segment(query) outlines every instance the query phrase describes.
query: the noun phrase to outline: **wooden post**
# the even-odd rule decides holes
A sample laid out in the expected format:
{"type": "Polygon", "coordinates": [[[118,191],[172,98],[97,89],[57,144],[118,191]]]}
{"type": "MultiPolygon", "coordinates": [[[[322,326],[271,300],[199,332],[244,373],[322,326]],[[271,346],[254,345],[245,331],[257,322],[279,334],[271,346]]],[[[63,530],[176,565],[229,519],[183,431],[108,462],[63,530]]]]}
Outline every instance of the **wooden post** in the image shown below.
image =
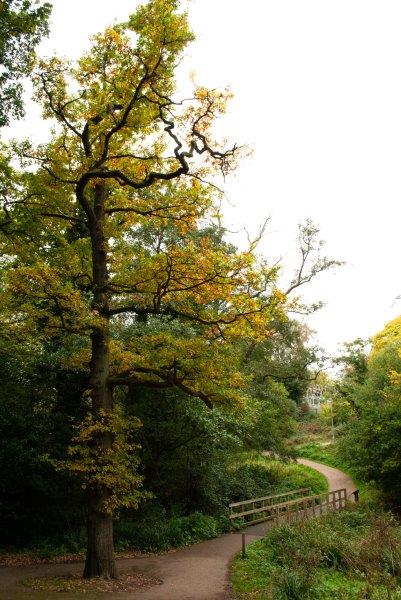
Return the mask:
{"type": "Polygon", "coordinates": [[[242,533],[242,558],[245,558],[246,556],[246,548],[245,535],[246,535],[243,531],[242,533]]]}

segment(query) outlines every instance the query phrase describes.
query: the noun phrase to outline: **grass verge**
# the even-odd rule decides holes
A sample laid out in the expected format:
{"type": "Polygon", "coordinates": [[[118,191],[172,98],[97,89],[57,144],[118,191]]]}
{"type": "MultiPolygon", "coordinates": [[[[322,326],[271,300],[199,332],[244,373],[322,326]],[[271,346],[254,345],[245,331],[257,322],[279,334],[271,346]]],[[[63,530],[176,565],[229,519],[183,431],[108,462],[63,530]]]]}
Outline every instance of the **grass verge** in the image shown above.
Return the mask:
{"type": "Polygon", "coordinates": [[[359,600],[368,598],[372,600],[399,600],[401,596],[400,578],[401,574],[401,528],[390,513],[373,511],[365,505],[352,505],[346,510],[290,526],[284,526],[272,529],[264,539],[248,546],[246,558],[237,557],[232,566],[233,598],[240,600],[345,600],[359,600]]]}
{"type": "Polygon", "coordinates": [[[309,487],[314,494],[327,491],[327,482],[324,476],[314,470],[290,460],[285,461],[275,459],[267,455],[254,452],[243,454],[229,466],[229,477],[231,481],[230,501],[239,501],[261,496],[277,494],[304,487],[309,487]]]}

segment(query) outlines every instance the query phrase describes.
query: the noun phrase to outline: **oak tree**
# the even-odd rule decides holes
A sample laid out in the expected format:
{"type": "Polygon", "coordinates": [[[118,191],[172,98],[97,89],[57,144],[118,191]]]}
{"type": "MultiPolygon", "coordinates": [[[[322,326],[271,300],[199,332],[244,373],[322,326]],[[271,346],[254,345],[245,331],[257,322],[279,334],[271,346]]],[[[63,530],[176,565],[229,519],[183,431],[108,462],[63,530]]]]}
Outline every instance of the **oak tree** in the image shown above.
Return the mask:
{"type": "Polygon", "coordinates": [[[81,478],[88,502],[88,543],[84,576],[116,577],[112,533],[113,514],[121,507],[138,505],[141,494],[134,447],[130,438],[139,422],[127,418],[115,392],[123,386],[176,387],[188,395],[202,399],[209,408],[218,403],[242,403],[247,379],[240,370],[232,339],[268,333],[271,315],[282,315],[286,297],[275,287],[276,269],[256,261],[253,244],[242,253],[223,241],[218,224],[218,191],[204,180],[233,169],[239,150],[234,146],[228,149],[213,140],[213,121],[224,112],[228,94],[199,87],[189,100],[175,100],[175,71],[185,46],[193,39],[185,14],[179,13],[177,0],[150,0],[123,24],[115,25],[93,38],[91,50],[74,65],[55,57],[41,62],[35,76],[36,98],[42,104],[44,117],[55,120],[54,131],[48,143],[36,147],[28,141],[14,143],[9,165],[2,175],[3,218],[0,224],[3,265],[6,272],[3,294],[3,325],[14,340],[30,337],[38,345],[52,337],[62,344],[65,365],[81,371],[88,378],[83,400],[88,412],[77,430],[64,466],[81,478]]]}

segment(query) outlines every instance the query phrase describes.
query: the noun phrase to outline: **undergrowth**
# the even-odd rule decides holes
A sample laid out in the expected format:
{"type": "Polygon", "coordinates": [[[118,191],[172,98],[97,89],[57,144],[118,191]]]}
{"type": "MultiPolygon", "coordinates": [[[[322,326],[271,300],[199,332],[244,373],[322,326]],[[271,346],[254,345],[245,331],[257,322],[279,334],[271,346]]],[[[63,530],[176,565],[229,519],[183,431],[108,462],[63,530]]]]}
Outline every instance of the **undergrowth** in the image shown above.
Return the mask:
{"type": "Polygon", "coordinates": [[[314,470],[289,460],[285,461],[272,459],[272,458],[255,452],[244,454],[230,465],[228,474],[231,484],[230,502],[238,501],[266,495],[272,495],[300,488],[309,487],[312,493],[318,494],[327,490],[327,479],[322,475],[314,470]]]}
{"type": "MultiPolygon", "coordinates": [[[[234,457],[227,471],[227,495],[225,502],[226,510],[210,514],[203,514],[199,510],[186,515],[185,507],[177,506],[167,510],[155,501],[148,502],[136,513],[127,513],[115,521],[114,532],[115,548],[117,552],[163,552],[170,549],[184,546],[221,535],[232,527],[228,518],[228,503],[265,495],[275,494],[308,486],[313,493],[325,492],[327,488],[327,481],[323,476],[313,470],[290,461],[286,462],[274,459],[254,452],[240,454],[234,457]]],[[[4,561],[5,555],[10,560],[9,553],[24,554],[27,559],[52,560],[65,555],[81,555],[85,554],[86,537],[85,530],[82,528],[76,531],[63,533],[33,540],[29,547],[19,548],[5,548],[0,551],[0,563],[4,561]]]]}
{"type": "Polygon", "coordinates": [[[335,513],[290,526],[284,526],[272,529],[264,539],[248,546],[246,559],[237,557],[232,568],[234,598],[244,600],[248,599],[257,600],[396,600],[401,598],[401,528],[391,513],[373,511],[365,505],[350,505],[347,510],[335,513]]]}

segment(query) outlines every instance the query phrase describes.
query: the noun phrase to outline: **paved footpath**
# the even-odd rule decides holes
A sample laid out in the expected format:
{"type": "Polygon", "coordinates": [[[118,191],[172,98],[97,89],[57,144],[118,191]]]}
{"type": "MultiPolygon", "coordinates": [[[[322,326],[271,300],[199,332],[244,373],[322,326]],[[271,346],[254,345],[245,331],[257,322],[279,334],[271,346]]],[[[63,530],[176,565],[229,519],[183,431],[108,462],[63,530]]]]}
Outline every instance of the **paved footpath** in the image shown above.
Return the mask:
{"type": "Polygon", "coordinates": [[[329,487],[329,491],[332,491],[345,488],[347,491],[347,496],[348,496],[357,489],[351,477],[339,470],[310,460],[300,458],[298,461],[299,463],[312,468],[324,475],[328,481],[329,487]]]}
{"type": "MultiPolygon", "coordinates": [[[[118,561],[120,571],[128,572],[140,572],[158,577],[164,582],[160,585],[128,593],[123,592],[103,594],[86,593],[82,594],[66,592],[61,593],[35,592],[20,585],[20,581],[29,577],[38,577],[47,575],[58,576],[82,570],[83,565],[78,563],[73,564],[45,565],[18,567],[0,567],[0,600],[93,600],[227,600],[229,596],[229,566],[235,554],[241,550],[241,534],[232,533],[166,554],[127,559],[118,561]]],[[[300,459],[300,463],[311,467],[325,475],[329,483],[329,491],[346,487],[348,494],[356,489],[351,478],[338,470],[312,461],[300,459]]],[[[247,543],[264,536],[270,523],[263,523],[245,529],[247,543]]]]}

